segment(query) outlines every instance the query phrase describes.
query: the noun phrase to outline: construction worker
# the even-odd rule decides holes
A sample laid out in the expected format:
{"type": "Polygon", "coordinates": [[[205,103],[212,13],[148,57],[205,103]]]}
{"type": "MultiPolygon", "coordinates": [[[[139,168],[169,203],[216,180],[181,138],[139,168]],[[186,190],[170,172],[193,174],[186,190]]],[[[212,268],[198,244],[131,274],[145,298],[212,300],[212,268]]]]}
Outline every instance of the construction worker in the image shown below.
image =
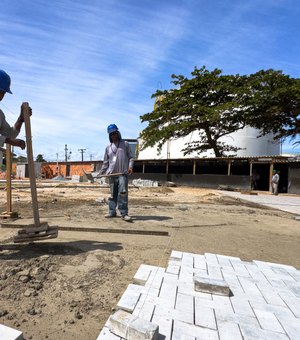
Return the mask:
{"type": "MultiPolygon", "coordinates": [[[[21,129],[24,119],[23,115],[21,112],[18,118],[13,127],[8,124],[5,118],[4,112],[0,108],[0,147],[5,143],[24,149],[26,145],[24,140],[16,139],[21,129]]],[[[0,69],[0,102],[4,97],[6,93],[12,94],[10,88],[11,80],[9,75],[4,71],[0,69]]],[[[31,116],[31,109],[30,108],[29,112],[31,116]]]]}
{"type": "Polygon", "coordinates": [[[132,219],[128,214],[128,175],[131,175],[133,171],[133,166],[134,160],[131,153],[130,147],[128,142],[123,140],[118,128],[115,124],[110,124],[107,129],[110,143],[105,149],[103,165],[102,166],[99,173],[101,175],[105,174],[108,175],[110,188],[109,207],[109,213],[104,217],[109,218],[117,217],[116,210],[118,208],[124,221],[131,223],[132,219]]]}

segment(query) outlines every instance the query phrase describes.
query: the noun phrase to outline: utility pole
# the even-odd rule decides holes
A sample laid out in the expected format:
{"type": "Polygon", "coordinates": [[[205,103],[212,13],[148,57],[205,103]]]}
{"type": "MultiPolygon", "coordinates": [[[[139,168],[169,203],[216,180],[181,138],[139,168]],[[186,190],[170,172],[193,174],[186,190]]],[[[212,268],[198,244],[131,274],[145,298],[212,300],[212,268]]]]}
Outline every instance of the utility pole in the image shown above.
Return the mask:
{"type": "Polygon", "coordinates": [[[83,153],[87,150],[85,149],[79,149],[77,150],[81,152],[81,160],[83,163],[83,153]]]}
{"type": "Polygon", "coordinates": [[[66,143],[65,145],[65,162],[66,162],[70,159],[71,155],[72,152],[70,151],[68,155],[68,148],[66,143]]]}
{"type": "Polygon", "coordinates": [[[68,151],[67,144],[65,144],[65,162],[69,161],[68,160],[68,151]]]}

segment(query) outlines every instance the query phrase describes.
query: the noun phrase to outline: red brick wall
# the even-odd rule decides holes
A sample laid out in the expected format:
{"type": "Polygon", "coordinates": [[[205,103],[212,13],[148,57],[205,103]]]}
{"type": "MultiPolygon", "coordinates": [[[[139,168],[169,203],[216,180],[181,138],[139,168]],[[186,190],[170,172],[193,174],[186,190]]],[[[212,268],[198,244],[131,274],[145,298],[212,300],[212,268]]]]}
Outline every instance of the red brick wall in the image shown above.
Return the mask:
{"type": "Polygon", "coordinates": [[[91,163],[87,162],[81,162],[75,163],[68,163],[58,164],[58,174],[57,173],[57,164],[55,163],[43,163],[42,166],[42,174],[46,168],[50,168],[52,170],[53,176],[54,178],[56,175],[61,175],[66,177],[66,170],[67,164],[69,165],[70,169],[69,176],[77,175],[82,176],[84,175],[83,169],[87,172],[93,172],[94,170],[94,164],[92,161],[91,163]]]}

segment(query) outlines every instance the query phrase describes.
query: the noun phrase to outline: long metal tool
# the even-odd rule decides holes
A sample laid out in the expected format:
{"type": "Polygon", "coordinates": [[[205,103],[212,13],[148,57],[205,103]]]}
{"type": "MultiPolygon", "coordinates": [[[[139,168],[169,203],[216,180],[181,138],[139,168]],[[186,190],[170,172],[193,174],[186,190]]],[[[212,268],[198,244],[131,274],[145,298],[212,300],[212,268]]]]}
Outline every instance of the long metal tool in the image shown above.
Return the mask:
{"type": "Polygon", "coordinates": [[[35,171],[33,155],[31,130],[29,105],[27,102],[23,102],[21,108],[21,110],[24,118],[26,135],[27,153],[28,168],[29,172],[31,192],[34,223],[34,224],[27,227],[19,231],[17,236],[14,237],[14,243],[23,242],[31,242],[37,240],[52,238],[56,238],[58,234],[58,226],[49,227],[47,222],[40,223],[38,203],[37,196],[35,171]]]}

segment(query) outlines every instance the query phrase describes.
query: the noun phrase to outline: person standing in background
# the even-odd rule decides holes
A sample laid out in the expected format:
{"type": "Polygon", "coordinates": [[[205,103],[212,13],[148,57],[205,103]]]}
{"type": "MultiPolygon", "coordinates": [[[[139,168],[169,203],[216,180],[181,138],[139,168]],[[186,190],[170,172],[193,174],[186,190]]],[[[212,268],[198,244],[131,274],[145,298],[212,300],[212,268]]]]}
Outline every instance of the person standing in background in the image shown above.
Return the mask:
{"type": "Polygon", "coordinates": [[[278,187],[280,178],[279,173],[276,169],[275,171],[274,169],[273,174],[271,182],[272,190],[272,194],[277,195],[278,195],[278,187]]]}

